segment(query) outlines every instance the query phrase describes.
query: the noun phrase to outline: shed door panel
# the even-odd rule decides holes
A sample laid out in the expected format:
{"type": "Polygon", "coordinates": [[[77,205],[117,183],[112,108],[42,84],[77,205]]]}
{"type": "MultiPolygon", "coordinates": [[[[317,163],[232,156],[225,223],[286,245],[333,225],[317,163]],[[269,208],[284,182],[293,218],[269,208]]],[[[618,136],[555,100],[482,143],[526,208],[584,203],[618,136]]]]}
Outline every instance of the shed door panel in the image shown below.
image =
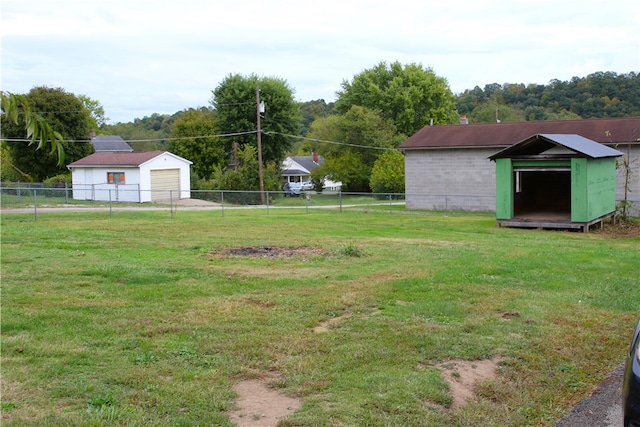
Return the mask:
{"type": "Polygon", "coordinates": [[[154,170],[150,171],[151,191],[151,200],[155,202],[158,201],[168,201],[171,199],[176,200],[180,198],[180,169],[167,169],[165,170],[154,170]]]}

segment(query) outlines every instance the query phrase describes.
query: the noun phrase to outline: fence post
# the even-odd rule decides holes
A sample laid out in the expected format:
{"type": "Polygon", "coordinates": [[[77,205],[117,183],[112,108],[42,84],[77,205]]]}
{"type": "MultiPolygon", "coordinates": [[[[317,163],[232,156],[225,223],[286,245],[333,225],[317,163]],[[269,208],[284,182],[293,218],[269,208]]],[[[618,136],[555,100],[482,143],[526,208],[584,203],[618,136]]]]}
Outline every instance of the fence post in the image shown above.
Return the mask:
{"type": "Polygon", "coordinates": [[[224,216],[224,191],[221,190],[221,212],[223,218],[224,216]]]}
{"type": "Polygon", "coordinates": [[[392,195],[393,194],[389,193],[389,209],[390,207],[389,213],[392,214],[392,195]]]}
{"type": "Polygon", "coordinates": [[[34,199],[34,220],[37,220],[37,189],[35,188],[33,189],[34,199]]]}
{"type": "Polygon", "coordinates": [[[108,190],[109,194],[109,208],[110,218],[112,218],[112,189],[110,189],[108,190]]]}
{"type": "Polygon", "coordinates": [[[65,203],[68,204],[69,204],[68,188],[68,184],[66,182],[64,183],[65,187],[65,203]]]}
{"type": "Polygon", "coordinates": [[[18,203],[21,203],[21,189],[20,182],[18,182],[17,195],[17,199],[18,203]]]}
{"type": "Polygon", "coordinates": [[[266,202],[267,210],[267,214],[268,216],[270,211],[269,208],[270,207],[269,200],[269,191],[267,191],[266,194],[266,202]]]}
{"type": "Polygon", "coordinates": [[[169,190],[170,196],[170,214],[172,220],[174,217],[173,199],[173,190],[169,190]]]}
{"type": "Polygon", "coordinates": [[[445,216],[448,216],[448,195],[445,195],[445,216]]]}
{"type": "Polygon", "coordinates": [[[339,191],[339,212],[342,212],[342,193],[343,192],[339,191]]]}

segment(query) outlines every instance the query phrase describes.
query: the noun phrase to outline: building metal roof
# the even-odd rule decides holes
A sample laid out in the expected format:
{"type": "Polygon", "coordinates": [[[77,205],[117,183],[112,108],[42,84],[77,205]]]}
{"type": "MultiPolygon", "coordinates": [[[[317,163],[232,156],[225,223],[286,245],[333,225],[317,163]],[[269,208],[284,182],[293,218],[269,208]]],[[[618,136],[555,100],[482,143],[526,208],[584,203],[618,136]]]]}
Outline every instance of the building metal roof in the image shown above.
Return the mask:
{"type": "Polygon", "coordinates": [[[585,156],[593,159],[622,156],[623,153],[607,146],[576,134],[535,134],[489,157],[489,159],[494,160],[500,158],[509,158],[517,156],[530,156],[542,154],[546,151],[558,146],[566,148],[581,156],[585,156]]]}
{"type": "Polygon", "coordinates": [[[96,136],[91,139],[91,142],[96,152],[102,152],[106,151],[111,152],[132,152],[133,150],[131,146],[123,139],[119,136],[96,136]]]}
{"type": "Polygon", "coordinates": [[[576,134],[602,144],[612,145],[624,143],[640,144],[640,117],[629,117],[631,118],[592,119],[553,121],[535,121],[500,123],[463,124],[426,126],[402,143],[399,148],[403,150],[461,148],[497,148],[510,146],[516,141],[521,141],[534,134],[576,134]]]}
{"type": "Polygon", "coordinates": [[[143,152],[97,152],[67,165],[67,168],[80,167],[120,166],[137,167],[150,160],[167,152],[158,150],[157,151],[143,152]]]}

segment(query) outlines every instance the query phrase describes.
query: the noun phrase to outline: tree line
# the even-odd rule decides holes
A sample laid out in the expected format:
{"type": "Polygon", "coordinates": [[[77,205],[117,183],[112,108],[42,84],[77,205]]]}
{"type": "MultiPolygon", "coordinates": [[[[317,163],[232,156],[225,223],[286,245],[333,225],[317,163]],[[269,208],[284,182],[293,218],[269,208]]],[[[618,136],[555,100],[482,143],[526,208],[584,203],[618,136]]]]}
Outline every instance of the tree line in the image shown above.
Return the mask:
{"type": "MultiPolygon", "coordinates": [[[[640,116],[640,79],[636,73],[621,74],[601,72],[564,82],[554,79],[548,85],[495,83],[453,94],[446,80],[421,64],[380,63],[342,83],[335,102],[320,100],[298,102],[293,99],[294,90],[282,78],[230,74],[212,90],[211,105],[180,111],[170,115],[156,114],[126,123],[108,124],[101,103],[84,95],[75,96],[59,88],[36,87],[22,96],[62,135],[67,164],[89,154],[93,146],[86,143],[90,129],[97,129],[98,134],[117,135],[128,141],[135,151],[167,150],[192,161],[192,188],[197,189],[221,189],[254,190],[258,189],[256,130],[256,88],[266,108],[261,117],[262,156],[266,190],[280,190],[280,164],[287,155],[309,155],[316,151],[327,161],[311,175],[316,182],[326,177],[341,182],[347,191],[404,192],[403,155],[396,149],[406,138],[428,124],[454,124],[465,114],[471,123],[502,121],[547,120],[640,116]]],[[[25,175],[35,180],[69,179],[68,171],[56,161],[55,153],[36,152],[36,146],[14,141],[24,138],[25,121],[18,117],[14,124],[3,120],[2,133],[2,181],[23,180],[25,175]]]]}

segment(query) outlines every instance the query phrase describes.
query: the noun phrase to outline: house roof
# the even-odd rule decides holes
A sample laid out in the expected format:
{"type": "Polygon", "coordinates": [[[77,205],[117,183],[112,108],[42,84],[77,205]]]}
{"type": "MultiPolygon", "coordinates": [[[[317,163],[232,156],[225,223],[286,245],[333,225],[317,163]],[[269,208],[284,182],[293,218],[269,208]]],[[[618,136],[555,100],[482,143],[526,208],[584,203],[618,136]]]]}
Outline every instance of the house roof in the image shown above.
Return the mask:
{"type": "Polygon", "coordinates": [[[169,152],[157,150],[159,151],[143,152],[97,152],[67,165],[68,168],[78,167],[113,166],[124,166],[137,167],[150,160],[163,154],[169,152]]]}
{"type": "Polygon", "coordinates": [[[325,160],[322,156],[318,156],[318,160],[317,164],[314,160],[314,156],[290,156],[285,159],[282,164],[282,171],[283,175],[307,175],[314,169],[318,167],[323,164],[325,160]]]}
{"type": "Polygon", "coordinates": [[[460,148],[489,147],[507,147],[532,135],[539,134],[577,134],[596,142],[606,144],[629,143],[640,143],[640,116],[631,118],[593,119],[557,121],[531,121],[523,122],[441,125],[424,127],[400,145],[400,150],[425,149],[460,148]]]}
{"type": "Polygon", "coordinates": [[[91,139],[91,142],[96,152],[102,152],[106,151],[111,152],[132,152],[133,150],[131,146],[124,140],[119,136],[96,136],[91,139]]]}
{"type": "Polygon", "coordinates": [[[624,154],[619,151],[587,138],[574,134],[535,134],[489,157],[492,161],[499,158],[509,158],[517,156],[524,156],[539,155],[552,148],[559,146],[566,148],[577,154],[596,159],[597,158],[617,157],[624,154]]]}
{"type": "Polygon", "coordinates": [[[294,156],[290,157],[293,161],[297,163],[309,172],[316,168],[322,164],[323,164],[325,160],[322,156],[318,156],[318,163],[314,162],[313,156],[294,156]]]}

